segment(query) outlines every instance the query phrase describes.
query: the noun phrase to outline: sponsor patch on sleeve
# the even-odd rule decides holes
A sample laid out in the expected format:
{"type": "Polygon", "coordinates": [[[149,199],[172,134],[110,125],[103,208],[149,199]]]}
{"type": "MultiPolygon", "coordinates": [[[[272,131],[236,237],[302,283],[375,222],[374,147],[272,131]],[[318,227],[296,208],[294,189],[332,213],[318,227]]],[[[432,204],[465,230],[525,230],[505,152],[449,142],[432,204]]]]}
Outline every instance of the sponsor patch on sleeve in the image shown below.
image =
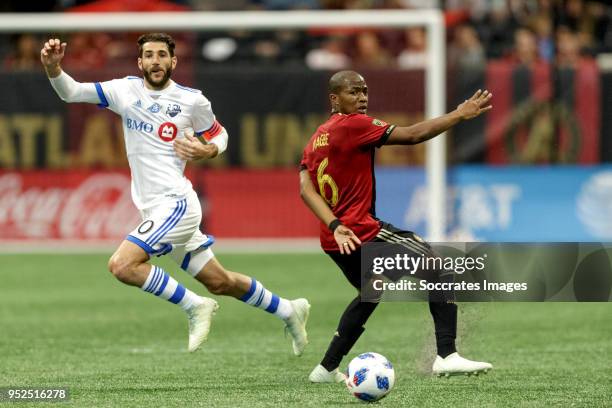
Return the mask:
{"type": "Polygon", "coordinates": [[[378,119],[373,119],[372,124],[376,126],[383,127],[383,126],[387,126],[387,123],[378,119]]]}

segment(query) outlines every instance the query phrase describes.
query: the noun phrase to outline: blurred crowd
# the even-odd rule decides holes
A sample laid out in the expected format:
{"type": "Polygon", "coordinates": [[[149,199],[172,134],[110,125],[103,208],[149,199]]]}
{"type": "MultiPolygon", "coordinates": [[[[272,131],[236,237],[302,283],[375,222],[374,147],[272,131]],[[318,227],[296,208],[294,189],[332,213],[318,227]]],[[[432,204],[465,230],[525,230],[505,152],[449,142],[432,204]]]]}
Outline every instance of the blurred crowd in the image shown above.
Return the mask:
{"type": "MultiPolygon", "coordinates": [[[[490,59],[504,59],[527,65],[539,62],[552,62],[562,66],[572,67],[581,59],[612,52],[612,6],[605,1],[573,0],[239,0],[130,1],[100,0],[94,2],[74,0],[48,0],[37,2],[37,10],[26,9],[16,1],[12,0],[0,7],[0,11],[88,11],[98,9],[108,10],[115,1],[119,11],[164,10],[277,10],[300,9],[412,9],[439,8],[444,10],[447,29],[448,62],[451,67],[481,67],[490,59]],[[137,9],[125,9],[126,5],[137,9]]],[[[312,69],[375,68],[421,69],[429,63],[426,56],[427,37],[423,28],[415,27],[404,30],[390,29],[369,30],[357,29],[312,29],[301,31],[284,30],[261,32],[230,30],[223,32],[176,33],[178,58],[195,61],[199,59],[211,64],[265,64],[307,66],[312,69]]],[[[100,69],[109,61],[125,60],[134,63],[136,33],[68,33],[63,38],[69,42],[70,51],[64,63],[74,69],[100,69]]],[[[34,34],[17,34],[0,40],[4,70],[39,70],[39,51],[44,38],[34,34]]]]}

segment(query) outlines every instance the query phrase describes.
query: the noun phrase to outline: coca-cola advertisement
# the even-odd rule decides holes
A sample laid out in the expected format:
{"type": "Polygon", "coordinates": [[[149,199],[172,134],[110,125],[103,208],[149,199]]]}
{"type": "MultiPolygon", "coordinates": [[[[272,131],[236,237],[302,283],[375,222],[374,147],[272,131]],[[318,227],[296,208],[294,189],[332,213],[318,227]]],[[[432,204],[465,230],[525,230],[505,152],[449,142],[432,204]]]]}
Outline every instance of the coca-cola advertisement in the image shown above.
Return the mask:
{"type": "MultiPolygon", "coordinates": [[[[129,171],[90,171],[80,170],[38,171],[0,172],[0,242],[13,242],[33,244],[67,243],[71,246],[101,243],[106,244],[117,244],[141,222],[140,216],[131,199],[129,171]]],[[[299,196],[298,175],[296,170],[213,170],[212,169],[187,169],[187,175],[199,196],[203,209],[202,230],[221,238],[263,238],[290,237],[294,238],[317,237],[318,224],[303,204],[299,196]]]]}
{"type": "Polygon", "coordinates": [[[0,172],[0,240],[114,240],[122,238],[139,222],[140,217],[131,200],[129,172],[97,172],[75,171],[63,172],[34,171],[30,172],[0,172]]]}

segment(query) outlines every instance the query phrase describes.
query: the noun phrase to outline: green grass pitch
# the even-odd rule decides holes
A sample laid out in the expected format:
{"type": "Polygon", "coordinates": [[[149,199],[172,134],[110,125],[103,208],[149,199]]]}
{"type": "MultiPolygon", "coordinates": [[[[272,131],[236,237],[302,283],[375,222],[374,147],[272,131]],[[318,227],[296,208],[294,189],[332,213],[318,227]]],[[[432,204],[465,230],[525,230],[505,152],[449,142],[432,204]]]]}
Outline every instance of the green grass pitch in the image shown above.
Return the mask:
{"type": "MultiPolygon", "coordinates": [[[[0,255],[0,386],[69,387],[72,400],[57,406],[102,407],[295,407],[359,406],[363,404],[349,394],[343,384],[313,385],[306,381],[310,370],[318,363],[334,331],[341,311],[354,293],[337,269],[324,255],[257,254],[253,255],[219,254],[220,260],[230,269],[250,274],[284,298],[307,297],[313,305],[308,328],[310,343],[301,359],[294,357],[280,321],[266,313],[229,298],[218,299],[221,306],[204,349],[194,354],[187,353],[187,321],[181,309],[143,292],[115,281],[106,269],[107,255],[0,255]]],[[[594,407],[611,405],[612,304],[545,303],[522,303],[461,304],[458,347],[466,357],[491,361],[496,369],[486,376],[437,379],[428,374],[433,356],[433,329],[426,303],[382,303],[367,325],[367,330],[345,362],[360,352],[375,351],[387,356],[394,364],[397,379],[394,391],[378,405],[392,407],[514,407],[571,406],[594,407]]],[[[201,295],[207,291],[169,261],[159,259],[159,264],[201,295]]]]}

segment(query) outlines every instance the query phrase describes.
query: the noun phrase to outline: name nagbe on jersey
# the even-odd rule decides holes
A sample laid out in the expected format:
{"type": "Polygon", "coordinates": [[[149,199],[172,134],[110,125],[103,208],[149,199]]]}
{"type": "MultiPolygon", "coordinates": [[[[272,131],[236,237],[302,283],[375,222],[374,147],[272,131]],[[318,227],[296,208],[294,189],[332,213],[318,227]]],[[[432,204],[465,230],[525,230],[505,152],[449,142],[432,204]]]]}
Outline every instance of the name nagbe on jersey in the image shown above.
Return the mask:
{"type": "Polygon", "coordinates": [[[328,146],[328,141],[329,133],[321,133],[313,142],[313,151],[320,147],[328,146]]]}

